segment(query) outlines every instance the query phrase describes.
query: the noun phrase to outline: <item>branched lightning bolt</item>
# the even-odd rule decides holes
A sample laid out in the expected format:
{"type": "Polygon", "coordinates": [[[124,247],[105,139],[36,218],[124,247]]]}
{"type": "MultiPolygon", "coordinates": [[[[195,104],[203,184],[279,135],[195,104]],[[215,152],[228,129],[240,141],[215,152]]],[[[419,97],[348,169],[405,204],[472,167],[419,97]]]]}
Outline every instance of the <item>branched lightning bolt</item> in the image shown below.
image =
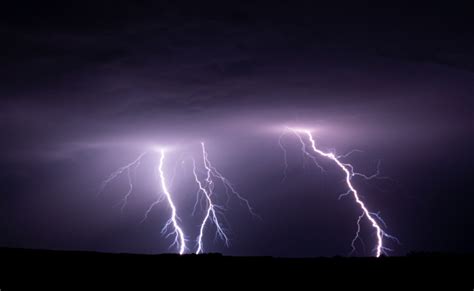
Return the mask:
{"type": "Polygon", "coordinates": [[[179,252],[179,254],[183,254],[186,249],[186,242],[185,238],[184,233],[178,223],[179,218],[177,215],[177,211],[173,201],[170,193],[167,187],[164,171],[163,169],[165,156],[165,151],[161,148],[160,154],[160,158],[158,170],[162,191],[165,196],[169,206],[171,210],[171,216],[163,228],[161,233],[166,233],[171,225],[173,229],[167,236],[175,235],[174,240],[172,245],[177,245],[179,252]]]}
{"type": "Polygon", "coordinates": [[[247,208],[250,213],[255,217],[259,217],[253,210],[248,199],[244,198],[240,193],[236,191],[232,183],[225,177],[213,166],[209,160],[207,150],[206,152],[205,144],[201,143],[205,168],[206,168],[208,175],[206,179],[207,183],[214,184],[210,177],[215,178],[220,180],[224,187],[228,196],[228,201],[230,198],[230,194],[235,195],[247,208]]]}
{"type": "MultiPolygon", "coordinates": [[[[203,253],[204,249],[203,239],[207,228],[210,223],[216,225],[216,236],[223,240],[226,245],[229,246],[229,238],[221,220],[225,220],[223,213],[226,209],[219,205],[214,201],[216,197],[214,191],[215,186],[214,179],[216,179],[222,183],[229,200],[231,195],[235,195],[238,199],[246,205],[250,213],[256,216],[248,200],[241,196],[235,189],[231,182],[218,171],[210,162],[208,156],[204,143],[201,143],[202,164],[205,170],[205,178],[201,181],[198,174],[195,159],[191,159],[194,179],[198,187],[197,198],[193,213],[193,215],[199,202],[206,205],[204,217],[200,225],[199,232],[197,239],[197,254],[203,253]]],[[[176,245],[180,254],[183,254],[186,250],[186,239],[183,231],[180,225],[180,219],[177,214],[177,210],[172,198],[169,188],[174,180],[178,163],[183,160],[180,158],[174,168],[170,182],[168,184],[165,177],[164,169],[165,151],[159,150],[160,157],[156,175],[158,176],[161,189],[160,194],[157,198],[146,210],[142,222],[148,219],[149,215],[156,205],[165,200],[172,211],[170,217],[162,229],[161,233],[166,235],[166,237],[174,236],[174,240],[170,247],[176,245]]],[[[121,201],[121,210],[125,208],[133,190],[133,184],[135,171],[140,165],[142,158],[149,152],[145,152],[140,155],[132,162],[114,171],[103,183],[99,193],[103,192],[107,185],[121,175],[127,173],[129,187],[127,192],[121,201]]]]}
{"type": "Polygon", "coordinates": [[[305,129],[287,128],[295,134],[302,144],[302,149],[305,155],[311,156],[314,161],[315,157],[308,152],[302,135],[305,135],[310,143],[311,148],[313,152],[334,162],[345,174],[345,181],[349,191],[343,194],[338,198],[352,193],[355,200],[362,212],[357,221],[357,232],[351,244],[354,251],[355,247],[355,241],[359,238],[361,218],[367,218],[370,224],[375,231],[377,239],[376,250],[376,257],[380,257],[383,252],[389,249],[384,246],[383,241],[384,236],[385,237],[397,240],[396,238],[386,233],[379,224],[380,221],[384,226],[385,224],[378,213],[370,212],[363,201],[361,200],[360,195],[353,185],[351,179],[355,176],[360,176],[366,179],[371,179],[377,177],[379,170],[376,174],[369,176],[354,172],[353,166],[349,164],[341,162],[338,156],[330,152],[325,152],[317,148],[315,141],[310,131],[305,129]]]}
{"type": "Polygon", "coordinates": [[[213,198],[215,195],[214,190],[215,186],[214,179],[218,179],[224,187],[229,200],[230,194],[234,194],[237,198],[245,204],[251,214],[256,216],[248,200],[242,197],[235,189],[231,182],[226,178],[210,163],[204,142],[201,142],[202,160],[205,171],[205,177],[204,182],[201,182],[197,174],[195,161],[193,158],[193,172],[196,184],[198,185],[198,197],[195,205],[195,209],[200,198],[199,193],[204,194],[206,202],[206,210],[205,215],[201,223],[199,234],[197,238],[197,249],[196,254],[200,254],[204,251],[203,244],[203,239],[205,230],[208,223],[213,223],[216,227],[216,236],[223,240],[228,247],[229,243],[229,239],[221,222],[219,219],[219,214],[222,214],[225,209],[221,206],[216,204],[213,198]]]}
{"type": "MultiPolygon", "coordinates": [[[[228,236],[226,234],[222,225],[219,221],[216,209],[223,209],[214,203],[212,199],[213,192],[213,183],[211,179],[210,169],[205,165],[207,173],[206,179],[205,180],[207,184],[203,185],[198,176],[196,170],[195,160],[193,158],[192,162],[193,168],[193,173],[195,180],[196,184],[198,185],[199,191],[203,193],[206,199],[207,207],[203,220],[200,226],[199,234],[197,238],[197,242],[198,246],[196,254],[200,254],[204,251],[203,244],[203,239],[205,228],[209,220],[216,226],[216,235],[220,237],[224,241],[227,246],[229,242],[228,236]]],[[[204,145],[203,148],[203,154],[204,152],[204,145]]]]}
{"type": "MultiPolygon", "coordinates": [[[[204,233],[206,228],[209,223],[213,223],[216,227],[216,236],[222,239],[228,247],[229,243],[229,238],[222,223],[219,218],[219,214],[222,214],[225,209],[221,206],[216,204],[213,200],[215,184],[213,178],[219,180],[224,187],[228,198],[233,194],[246,205],[250,213],[256,216],[248,200],[241,196],[235,189],[231,182],[225,177],[210,163],[204,143],[201,143],[202,159],[206,175],[203,183],[199,178],[195,160],[191,158],[193,167],[193,174],[195,181],[198,186],[197,199],[194,208],[193,215],[201,198],[200,194],[204,195],[204,201],[206,205],[205,215],[200,225],[199,234],[197,238],[198,247],[196,254],[204,252],[203,241],[204,233]]],[[[171,209],[171,216],[162,229],[164,235],[168,230],[170,226],[174,229],[165,236],[175,235],[172,246],[177,245],[181,255],[186,249],[186,240],[183,232],[179,225],[179,219],[176,208],[173,202],[165,177],[163,167],[165,157],[165,153],[162,149],[160,152],[160,161],[157,173],[160,179],[162,194],[150,205],[146,211],[142,222],[148,219],[150,213],[154,207],[165,199],[171,209]]],[[[103,187],[124,172],[128,170],[129,186],[129,190],[123,199],[125,204],[133,189],[131,170],[135,170],[140,164],[141,159],[147,153],[143,153],[136,160],[112,173],[110,177],[103,183],[103,187]]],[[[171,183],[174,179],[177,165],[176,164],[171,183]]]]}
{"type": "MultiPolygon", "coordinates": [[[[314,156],[311,153],[310,154],[306,148],[306,145],[303,140],[301,136],[297,135],[297,137],[299,140],[301,144],[301,151],[303,155],[303,165],[304,167],[305,157],[310,158],[313,163],[323,172],[325,171],[323,167],[319,164],[314,156]]],[[[285,136],[286,132],[285,130],[279,137],[279,139],[278,143],[283,153],[284,163],[284,168],[282,182],[287,179],[287,171],[288,167],[287,154],[286,148],[284,146],[282,142],[282,138],[285,136]]]]}
{"type": "Polygon", "coordinates": [[[128,164],[119,168],[111,174],[109,176],[104,182],[103,180],[99,193],[100,195],[110,183],[121,175],[125,172],[127,173],[127,176],[129,187],[127,192],[121,200],[120,203],[121,207],[120,207],[122,214],[124,210],[133,191],[133,182],[132,171],[134,175],[136,171],[140,164],[142,159],[148,152],[144,152],[138,156],[135,160],[128,164]]]}
{"type": "Polygon", "coordinates": [[[351,243],[352,250],[350,254],[352,254],[356,251],[356,247],[355,244],[357,240],[360,240],[363,244],[363,242],[359,234],[360,234],[361,227],[360,223],[362,219],[365,215],[365,212],[364,212],[358,217],[357,224],[357,230],[355,235],[351,243]]]}
{"type": "MultiPolygon", "coordinates": [[[[152,203],[145,213],[143,221],[147,219],[150,211],[166,197],[172,212],[170,218],[162,229],[162,233],[166,233],[171,224],[173,227],[173,231],[166,236],[168,237],[174,234],[175,238],[173,244],[170,246],[177,245],[180,254],[183,254],[186,248],[184,234],[178,223],[179,218],[176,213],[176,209],[171,197],[171,195],[168,190],[164,176],[163,166],[165,154],[163,150],[161,150],[161,155],[158,170],[162,191],[164,195],[159,197],[156,201],[152,203]]],[[[100,193],[102,193],[109,183],[110,183],[125,172],[127,172],[129,187],[127,192],[121,201],[121,211],[123,212],[133,191],[133,180],[132,175],[140,165],[142,158],[149,152],[144,152],[137,157],[134,161],[116,170],[102,183],[100,193]]]]}

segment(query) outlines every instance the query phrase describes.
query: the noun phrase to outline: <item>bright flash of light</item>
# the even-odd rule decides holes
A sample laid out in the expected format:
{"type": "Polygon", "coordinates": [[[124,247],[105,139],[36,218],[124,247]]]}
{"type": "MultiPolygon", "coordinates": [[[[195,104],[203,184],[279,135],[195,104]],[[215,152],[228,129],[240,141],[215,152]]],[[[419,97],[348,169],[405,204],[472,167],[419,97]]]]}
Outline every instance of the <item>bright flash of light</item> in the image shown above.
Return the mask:
{"type": "MultiPolygon", "coordinates": [[[[379,224],[386,225],[379,215],[380,214],[369,211],[366,205],[361,199],[359,194],[352,183],[352,178],[355,176],[359,176],[366,179],[370,179],[375,178],[378,174],[378,170],[376,174],[369,176],[359,173],[354,172],[353,166],[349,164],[340,161],[341,156],[337,156],[333,153],[329,152],[325,152],[317,148],[314,138],[310,130],[301,128],[287,128],[286,129],[294,133],[297,137],[302,145],[301,149],[305,155],[309,156],[315,163],[319,167],[320,167],[317,163],[314,156],[306,149],[306,144],[304,140],[305,136],[309,142],[312,152],[317,154],[334,162],[345,174],[345,181],[349,191],[341,196],[352,194],[357,204],[362,212],[357,221],[357,232],[351,244],[353,252],[355,249],[355,243],[360,237],[360,223],[364,216],[375,231],[377,240],[376,245],[376,257],[380,257],[385,251],[389,249],[384,246],[384,238],[388,238],[396,240],[396,238],[386,233],[379,224]]],[[[281,135],[280,137],[279,144],[284,149],[281,143],[281,135]]],[[[287,161],[285,159],[285,166],[287,165],[287,161]]],[[[284,151],[285,157],[286,159],[286,151],[284,151]]]]}

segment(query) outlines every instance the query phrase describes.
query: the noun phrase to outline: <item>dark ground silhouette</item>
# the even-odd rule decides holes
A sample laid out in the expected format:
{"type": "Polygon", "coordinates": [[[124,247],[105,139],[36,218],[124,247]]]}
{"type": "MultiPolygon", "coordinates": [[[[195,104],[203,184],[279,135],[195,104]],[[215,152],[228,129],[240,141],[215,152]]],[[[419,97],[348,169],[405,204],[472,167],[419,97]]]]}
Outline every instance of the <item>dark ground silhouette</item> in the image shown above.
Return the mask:
{"type": "MultiPolygon", "coordinates": [[[[68,290],[79,287],[84,290],[102,289],[151,290],[169,289],[174,284],[181,289],[187,288],[200,289],[215,289],[242,288],[246,289],[288,287],[292,290],[311,289],[328,285],[333,286],[347,285],[354,288],[364,286],[383,290],[389,287],[402,285],[406,287],[423,286],[444,286],[459,287],[464,290],[470,290],[474,287],[473,268],[474,256],[438,253],[412,253],[403,257],[363,258],[349,258],[343,257],[323,258],[230,257],[219,254],[193,255],[182,256],[171,254],[154,255],[120,254],[74,251],[56,251],[0,248],[1,271],[0,278],[0,290],[24,290],[55,289],[68,290]]],[[[450,290],[460,290],[458,287],[450,290]]]]}

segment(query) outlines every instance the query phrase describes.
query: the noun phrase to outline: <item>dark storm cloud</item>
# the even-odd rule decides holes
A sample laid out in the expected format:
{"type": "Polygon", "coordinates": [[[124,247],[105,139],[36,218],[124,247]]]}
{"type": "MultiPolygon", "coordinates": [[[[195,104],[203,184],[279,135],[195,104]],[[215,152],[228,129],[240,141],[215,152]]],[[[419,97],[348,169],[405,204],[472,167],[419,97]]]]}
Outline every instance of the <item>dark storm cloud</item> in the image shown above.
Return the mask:
{"type": "Polygon", "coordinates": [[[291,47],[291,37],[283,31],[252,30],[248,25],[231,25],[214,21],[191,22],[178,24],[134,23],[126,27],[88,32],[52,31],[20,34],[17,46],[29,49],[14,52],[9,61],[14,68],[5,74],[6,80],[17,80],[6,83],[3,117],[11,130],[13,123],[28,130],[30,122],[36,133],[41,127],[65,137],[84,128],[103,136],[102,128],[109,132],[135,125],[136,128],[153,127],[160,123],[164,127],[182,123],[186,128],[186,120],[194,124],[198,120],[211,120],[250,106],[264,117],[270,111],[276,111],[284,121],[298,115],[294,108],[300,106],[312,106],[318,115],[320,107],[334,115],[345,114],[345,107],[360,106],[360,112],[382,110],[386,116],[392,112],[413,110],[412,114],[417,115],[434,109],[443,115],[445,101],[455,106],[458,100],[466,100],[473,87],[465,85],[470,78],[469,74],[456,73],[459,77],[451,77],[452,73],[444,74],[437,67],[405,65],[360,53],[345,53],[309,39],[306,45],[291,47]],[[446,101],[436,95],[453,94],[446,101]],[[421,75],[430,75],[430,81],[419,80],[421,75]],[[376,108],[387,102],[391,103],[390,108],[376,108]],[[451,80],[445,80],[446,74],[451,80]]]}

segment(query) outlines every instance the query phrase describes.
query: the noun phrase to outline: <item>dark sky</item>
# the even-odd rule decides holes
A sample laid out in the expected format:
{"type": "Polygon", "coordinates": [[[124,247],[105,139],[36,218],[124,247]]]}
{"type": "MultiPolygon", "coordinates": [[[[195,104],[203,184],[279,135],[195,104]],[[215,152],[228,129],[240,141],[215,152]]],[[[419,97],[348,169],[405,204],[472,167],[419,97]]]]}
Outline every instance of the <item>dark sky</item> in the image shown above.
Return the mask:
{"type": "MultiPolygon", "coordinates": [[[[2,6],[0,18],[0,133],[0,246],[149,253],[167,252],[170,241],[159,233],[170,212],[164,203],[155,209],[147,222],[140,224],[143,214],[156,195],[153,174],[155,156],[146,161],[140,169],[132,199],[122,215],[116,205],[127,190],[126,178],[119,179],[102,195],[96,196],[102,180],[119,167],[128,163],[154,143],[177,149],[170,157],[168,171],[182,152],[199,154],[199,140],[207,141],[210,158],[250,202],[262,220],[253,218],[237,200],[231,200],[226,215],[232,244],[227,248],[209,232],[206,250],[235,255],[318,256],[346,255],[349,251],[359,212],[352,198],[336,199],[345,190],[341,171],[324,161],[325,173],[302,159],[297,140],[289,135],[282,140],[288,151],[288,177],[283,183],[283,154],[278,146],[279,130],[288,124],[316,128],[315,137],[322,148],[343,153],[355,148],[364,151],[347,158],[360,172],[371,173],[381,159],[381,174],[392,180],[355,181],[370,209],[380,212],[388,226],[387,231],[399,238],[401,245],[387,241],[395,256],[412,251],[474,252],[474,198],[471,184],[473,172],[474,52],[473,21],[468,7],[424,6],[386,7],[363,4],[314,4],[318,1],[268,2],[222,1],[218,2],[158,1],[81,1],[65,4],[17,1],[2,6]]],[[[195,195],[189,165],[179,166],[173,190],[184,227],[192,240],[197,234],[199,218],[190,215],[195,195]]],[[[371,255],[375,237],[366,222],[361,224],[366,250],[359,246],[359,255],[371,255]]]]}

